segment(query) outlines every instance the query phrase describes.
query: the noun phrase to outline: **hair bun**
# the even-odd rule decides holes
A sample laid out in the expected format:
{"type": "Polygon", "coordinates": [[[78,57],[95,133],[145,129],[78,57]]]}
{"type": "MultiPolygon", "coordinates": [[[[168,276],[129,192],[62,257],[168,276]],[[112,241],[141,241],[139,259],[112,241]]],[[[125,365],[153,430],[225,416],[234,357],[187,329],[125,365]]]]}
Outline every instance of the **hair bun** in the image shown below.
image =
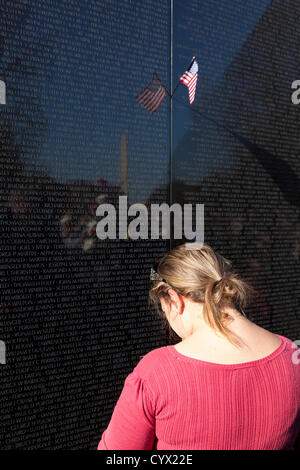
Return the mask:
{"type": "Polygon", "coordinates": [[[234,286],[232,281],[233,281],[231,277],[230,277],[223,279],[224,290],[224,294],[231,296],[235,295],[236,291],[236,290],[234,286]]]}
{"type": "Polygon", "coordinates": [[[224,274],[219,280],[215,280],[213,284],[213,290],[216,292],[222,289],[222,293],[226,295],[232,296],[236,293],[235,292],[234,286],[233,286],[231,277],[224,274]]]}
{"type": "Polygon", "coordinates": [[[219,280],[214,280],[213,283],[213,289],[216,289],[223,281],[224,280],[222,276],[219,280]]]}

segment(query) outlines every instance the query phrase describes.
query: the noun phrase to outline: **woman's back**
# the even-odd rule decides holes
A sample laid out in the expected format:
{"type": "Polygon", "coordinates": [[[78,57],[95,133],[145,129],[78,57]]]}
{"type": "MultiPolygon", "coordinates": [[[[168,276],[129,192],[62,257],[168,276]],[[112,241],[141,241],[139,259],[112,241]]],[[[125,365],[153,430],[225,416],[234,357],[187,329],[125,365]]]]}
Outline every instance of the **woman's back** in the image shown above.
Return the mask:
{"type": "MultiPolygon", "coordinates": [[[[176,445],[193,446],[186,448],[212,449],[291,449],[300,430],[300,369],[292,342],[286,338],[279,336],[281,344],[269,355],[261,359],[237,364],[221,364],[206,362],[181,355],[173,346],[166,347],[177,365],[171,374],[170,380],[174,382],[179,374],[180,386],[173,389],[173,406],[181,401],[183,403],[184,417],[178,408],[174,414],[176,418],[166,432],[163,428],[163,422],[157,421],[157,435],[162,430],[162,438],[172,443],[172,427],[176,432],[177,440],[181,419],[188,436],[188,442],[183,443],[180,437],[176,445]]],[[[164,390],[164,383],[160,384],[164,390]]]]}
{"type": "Polygon", "coordinates": [[[290,339],[276,334],[280,342],[279,346],[269,355],[257,360],[234,364],[220,364],[189,357],[180,353],[173,345],[158,348],[145,355],[127,378],[122,393],[116,406],[110,423],[99,444],[99,449],[156,449],[160,450],[201,449],[292,449],[296,438],[300,432],[300,351],[290,339]]]}

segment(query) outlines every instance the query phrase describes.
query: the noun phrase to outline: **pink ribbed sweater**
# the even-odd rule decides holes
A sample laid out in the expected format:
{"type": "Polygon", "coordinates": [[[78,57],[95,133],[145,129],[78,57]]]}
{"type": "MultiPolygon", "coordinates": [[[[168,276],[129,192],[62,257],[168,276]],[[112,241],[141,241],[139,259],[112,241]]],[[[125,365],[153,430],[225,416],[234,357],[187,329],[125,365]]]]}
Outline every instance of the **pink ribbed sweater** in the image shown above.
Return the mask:
{"type": "Polygon", "coordinates": [[[127,377],[107,428],[103,433],[97,450],[147,450],[234,449],[292,449],[296,438],[300,432],[300,351],[291,340],[278,334],[282,344],[272,353],[266,357],[250,362],[235,364],[216,364],[188,357],[178,352],[173,345],[158,348],[146,354],[127,377]]]}

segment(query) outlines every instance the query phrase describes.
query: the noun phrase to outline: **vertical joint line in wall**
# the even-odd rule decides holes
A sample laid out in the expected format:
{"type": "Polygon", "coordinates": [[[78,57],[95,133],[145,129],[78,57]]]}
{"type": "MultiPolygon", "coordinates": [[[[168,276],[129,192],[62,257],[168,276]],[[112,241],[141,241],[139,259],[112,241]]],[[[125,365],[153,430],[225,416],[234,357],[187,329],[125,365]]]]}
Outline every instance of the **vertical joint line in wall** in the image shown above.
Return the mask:
{"type": "MultiPolygon", "coordinates": [[[[170,106],[169,111],[170,115],[169,120],[170,125],[169,134],[169,204],[171,208],[173,200],[172,181],[172,138],[173,140],[172,131],[173,122],[172,115],[173,110],[172,103],[172,96],[170,98],[170,106]]],[[[170,92],[172,95],[173,86],[173,0],[170,0],[170,92]]],[[[172,248],[172,237],[170,232],[170,251],[172,248]]],[[[172,223],[171,226],[172,229],[172,223]]]]}

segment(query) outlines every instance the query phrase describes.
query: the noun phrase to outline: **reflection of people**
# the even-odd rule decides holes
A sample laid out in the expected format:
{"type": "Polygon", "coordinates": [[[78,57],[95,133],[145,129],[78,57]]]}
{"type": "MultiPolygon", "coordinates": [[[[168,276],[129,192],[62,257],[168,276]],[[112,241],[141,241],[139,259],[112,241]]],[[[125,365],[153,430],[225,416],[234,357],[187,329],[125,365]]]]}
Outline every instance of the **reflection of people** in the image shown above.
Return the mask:
{"type": "Polygon", "coordinates": [[[78,218],[77,223],[72,222],[72,216],[70,213],[66,213],[60,220],[61,231],[63,242],[66,248],[74,249],[79,248],[83,250],[83,251],[87,251],[94,247],[95,243],[96,224],[97,222],[91,216],[87,215],[83,215],[78,218]]]}
{"type": "Polygon", "coordinates": [[[28,205],[28,204],[25,198],[21,196],[23,195],[16,192],[14,194],[13,192],[10,203],[11,212],[15,214],[22,213],[26,212],[28,205]]]}
{"type": "Polygon", "coordinates": [[[300,363],[295,357],[300,351],[290,339],[262,328],[249,320],[243,310],[251,298],[253,288],[232,271],[232,264],[205,243],[200,250],[189,250],[183,243],[166,254],[157,267],[150,292],[150,298],[156,306],[161,308],[171,327],[182,339],[179,343],[158,348],[147,353],[128,376],[107,428],[104,432],[98,445],[98,450],[163,449],[293,449],[300,434],[300,363]]]}
{"type": "Polygon", "coordinates": [[[71,225],[72,216],[69,214],[65,214],[60,221],[62,233],[63,241],[67,248],[81,248],[83,239],[86,233],[86,221],[84,217],[79,218],[77,224],[71,225]]]}

